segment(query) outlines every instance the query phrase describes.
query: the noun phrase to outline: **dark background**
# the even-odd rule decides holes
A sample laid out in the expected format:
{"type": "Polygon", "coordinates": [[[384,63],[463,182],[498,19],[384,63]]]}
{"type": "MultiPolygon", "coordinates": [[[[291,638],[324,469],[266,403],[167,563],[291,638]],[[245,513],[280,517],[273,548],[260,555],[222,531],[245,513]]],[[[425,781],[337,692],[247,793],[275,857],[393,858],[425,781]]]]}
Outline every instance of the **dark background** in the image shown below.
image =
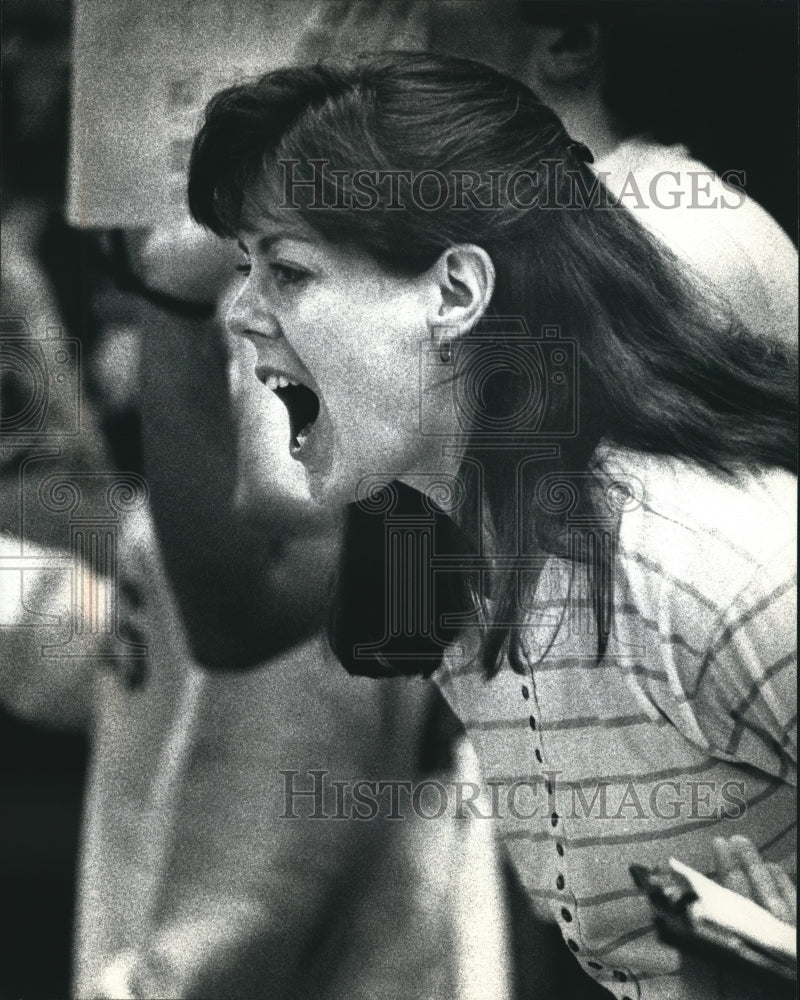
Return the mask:
{"type": "Polygon", "coordinates": [[[746,175],[745,191],[771,213],[797,244],[798,212],[798,4],[789,0],[716,0],[698,3],[687,0],[647,0],[637,3],[609,3],[606,15],[609,21],[609,58],[608,101],[631,131],[651,131],[659,141],[686,143],[695,156],[719,172],[742,169],[746,175]]]}

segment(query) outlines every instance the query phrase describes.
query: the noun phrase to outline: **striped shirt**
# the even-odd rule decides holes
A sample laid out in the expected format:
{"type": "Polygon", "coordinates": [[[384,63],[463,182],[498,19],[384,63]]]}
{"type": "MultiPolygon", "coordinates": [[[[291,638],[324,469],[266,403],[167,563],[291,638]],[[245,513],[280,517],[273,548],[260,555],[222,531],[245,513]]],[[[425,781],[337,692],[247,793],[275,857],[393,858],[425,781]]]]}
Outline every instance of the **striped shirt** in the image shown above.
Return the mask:
{"type": "Polygon", "coordinates": [[[619,998],[726,997],[713,970],[691,962],[657,939],[649,904],[630,879],[629,865],[664,866],[672,855],[704,873],[713,874],[713,836],[750,836],[766,858],[793,867],[796,839],[796,631],[795,478],[778,470],[727,479],[678,460],[608,449],[601,455],[604,469],[629,488],[619,516],[614,567],[614,622],[606,652],[600,663],[587,586],[566,560],[549,560],[525,616],[523,676],[506,664],[489,682],[469,653],[448,655],[437,676],[442,691],[464,723],[480,759],[487,788],[485,802],[538,915],[558,922],[567,944],[584,969],[619,998]]]}

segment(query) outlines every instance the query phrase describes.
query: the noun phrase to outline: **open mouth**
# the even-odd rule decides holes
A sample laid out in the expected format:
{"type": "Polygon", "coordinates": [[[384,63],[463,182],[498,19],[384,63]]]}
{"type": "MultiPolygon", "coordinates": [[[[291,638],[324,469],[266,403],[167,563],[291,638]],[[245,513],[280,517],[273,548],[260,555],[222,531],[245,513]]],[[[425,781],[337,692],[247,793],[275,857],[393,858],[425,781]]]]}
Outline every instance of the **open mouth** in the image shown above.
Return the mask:
{"type": "Polygon", "coordinates": [[[255,372],[259,380],[274,392],[287,408],[290,424],[290,452],[293,457],[299,457],[311,437],[320,409],[319,397],[310,387],[291,378],[286,374],[273,369],[258,367],[255,372]]]}

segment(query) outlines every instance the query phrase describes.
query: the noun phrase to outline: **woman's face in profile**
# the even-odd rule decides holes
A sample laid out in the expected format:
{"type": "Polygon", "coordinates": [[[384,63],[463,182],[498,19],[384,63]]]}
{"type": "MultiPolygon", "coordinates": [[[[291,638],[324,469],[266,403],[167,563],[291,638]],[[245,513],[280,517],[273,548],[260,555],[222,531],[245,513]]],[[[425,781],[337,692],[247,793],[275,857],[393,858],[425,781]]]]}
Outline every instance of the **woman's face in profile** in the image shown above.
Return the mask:
{"type": "Polygon", "coordinates": [[[285,448],[305,469],[312,499],[322,503],[346,503],[354,500],[359,481],[372,473],[395,477],[430,465],[437,440],[420,434],[421,392],[421,348],[430,347],[429,318],[432,300],[430,283],[425,276],[407,277],[389,273],[366,252],[327,241],[292,213],[278,211],[261,217],[239,234],[241,276],[227,312],[228,331],[251,342],[253,376],[286,404],[291,428],[285,448]]]}

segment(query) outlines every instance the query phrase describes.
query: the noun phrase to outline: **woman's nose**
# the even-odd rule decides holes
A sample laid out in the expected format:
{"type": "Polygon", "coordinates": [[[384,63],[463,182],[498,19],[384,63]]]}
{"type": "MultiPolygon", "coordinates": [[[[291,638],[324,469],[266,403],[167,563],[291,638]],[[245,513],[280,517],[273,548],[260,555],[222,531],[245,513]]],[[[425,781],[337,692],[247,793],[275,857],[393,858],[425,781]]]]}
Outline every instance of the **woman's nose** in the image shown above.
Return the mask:
{"type": "Polygon", "coordinates": [[[274,339],[281,336],[280,325],[265,296],[253,287],[252,281],[246,281],[228,303],[225,318],[225,324],[229,333],[251,339],[265,337],[274,339]]]}

